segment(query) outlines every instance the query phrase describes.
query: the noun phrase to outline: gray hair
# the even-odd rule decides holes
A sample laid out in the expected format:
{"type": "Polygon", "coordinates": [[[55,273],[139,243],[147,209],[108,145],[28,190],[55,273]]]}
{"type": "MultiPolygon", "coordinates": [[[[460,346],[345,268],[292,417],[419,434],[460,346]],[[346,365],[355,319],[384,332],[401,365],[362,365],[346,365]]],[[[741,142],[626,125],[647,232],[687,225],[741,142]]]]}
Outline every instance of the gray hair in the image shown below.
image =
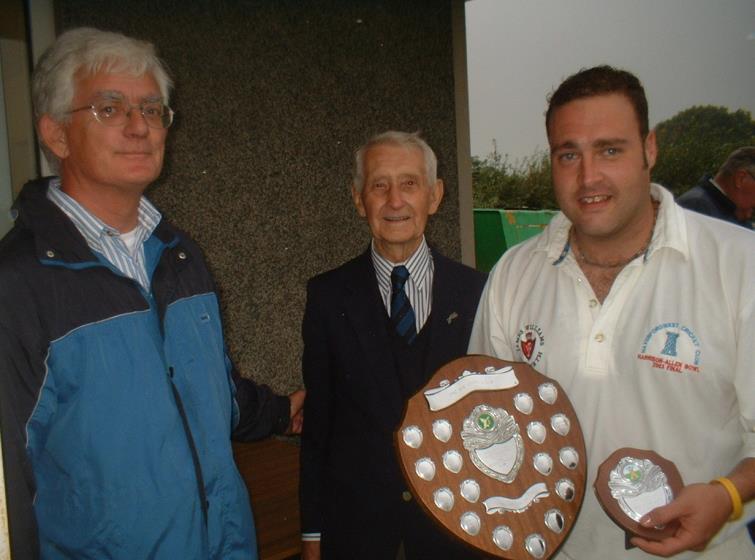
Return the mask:
{"type": "Polygon", "coordinates": [[[355,153],[355,166],[353,176],[354,188],[360,193],[364,185],[365,178],[364,173],[364,161],[366,153],[372,148],[381,145],[392,145],[407,148],[414,148],[418,149],[422,152],[426,170],[426,179],[431,186],[435,184],[437,177],[437,159],[432,149],[425,140],[420,137],[419,132],[410,133],[390,130],[376,135],[372,137],[364,144],[357,149],[355,153]]]}
{"type": "MultiPolygon", "coordinates": [[[[165,65],[157,56],[154,46],[148,42],[127,37],[123,34],[85,27],[65,31],[41,57],[34,71],[32,81],[32,95],[35,124],[44,114],[61,123],[69,122],[77,75],[91,76],[99,72],[114,73],[127,73],[138,77],[150,72],[153,76],[167,105],[172,84],[165,65]]],[[[44,145],[43,150],[51,166],[57,171],[59,161],[44,145]]]]}
{"type": "Polygon", "coordinates": [[[751,172],[755,172],[755,146],[748,146],[739,148],[732,152],[724,163],[719,169],[718,174],[725,176],[731,176],[739,170],[743,169],[751,172]]]}

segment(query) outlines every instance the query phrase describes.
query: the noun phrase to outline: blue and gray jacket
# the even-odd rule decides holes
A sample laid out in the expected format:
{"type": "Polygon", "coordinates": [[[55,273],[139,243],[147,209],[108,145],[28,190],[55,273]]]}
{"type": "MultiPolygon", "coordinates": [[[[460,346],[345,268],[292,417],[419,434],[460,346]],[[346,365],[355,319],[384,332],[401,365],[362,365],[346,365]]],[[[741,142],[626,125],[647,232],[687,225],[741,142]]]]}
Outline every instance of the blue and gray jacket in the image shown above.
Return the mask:
{"type": "Polygon", "coordinates": [[[230,438],[254,439],[286,428],[290,402],[238,375],[226,354],[216,291],[198,246],[163,220],[145,243],[145,258],[152,285],[149,293],[92,251],[67,217],[46,197],[47,179],[26,184],[14,207],[18,214],[15,226],[0,243],[0,417],[13,558],[215,559],[256,558],[256,541],[247,490],[234,464],[230,438]]]}

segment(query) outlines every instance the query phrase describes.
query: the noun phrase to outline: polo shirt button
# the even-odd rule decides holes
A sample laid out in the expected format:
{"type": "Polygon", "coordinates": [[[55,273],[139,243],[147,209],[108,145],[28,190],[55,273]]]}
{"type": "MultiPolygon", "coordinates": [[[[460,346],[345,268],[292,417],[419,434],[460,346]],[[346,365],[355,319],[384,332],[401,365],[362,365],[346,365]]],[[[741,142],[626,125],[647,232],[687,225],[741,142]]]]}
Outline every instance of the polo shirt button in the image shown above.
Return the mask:
{"type": "Polygon", "coordinates": [[[182,251],[178,253],[178,255],[179,259],[184,260],[186,260],[187,256],[183,251],[182,251]]]}
{"type": "Polygon", "coordinates": [[[589,302],[589,307],[593,308],[597,306],[598,304],[597,300],[593,299],[590,299],[589,302]]]}
{"type": "Polygon", "coordinates": [[[603,342],[605,338],[603,333],[599,333],[595,335],[595,341],[597,341],[599,343],[603,342]]]}
{"type": "Polygon", "coordinates": [[[46,255],[48,258],[52,258],[56,256],[55,255],[54,251],[50,250],[48,250],[46,251],[46,255]]]}
{"type": "Polygon", "coordinates": [[[406,490],[402,492],[402,497],[403,501],[408,502],[410,502],[412,499],[412,494],[407,490],[406,490]]]}

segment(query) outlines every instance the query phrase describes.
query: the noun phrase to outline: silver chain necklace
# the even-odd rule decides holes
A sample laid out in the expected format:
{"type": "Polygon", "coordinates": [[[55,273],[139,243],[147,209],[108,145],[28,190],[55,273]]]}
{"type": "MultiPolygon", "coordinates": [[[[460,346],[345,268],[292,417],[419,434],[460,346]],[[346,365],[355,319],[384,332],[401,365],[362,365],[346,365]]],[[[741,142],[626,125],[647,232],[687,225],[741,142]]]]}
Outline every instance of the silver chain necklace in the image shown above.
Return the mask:
{"type": "Polygon", "coordinates": [[[654,212],[653,226],[650,231],[650,234],[644,246],[630,257],[615,262],[605,263],[594,261],[585,256],[579,248],[577,244],[573,225],[570,231],[570,243],[576,258],[588,265],[605,269],[612,269],[622,267],[629,263],[646,252],[651,242],[657,218],[658,210],[658,203],[653,202],[654,212]]]}

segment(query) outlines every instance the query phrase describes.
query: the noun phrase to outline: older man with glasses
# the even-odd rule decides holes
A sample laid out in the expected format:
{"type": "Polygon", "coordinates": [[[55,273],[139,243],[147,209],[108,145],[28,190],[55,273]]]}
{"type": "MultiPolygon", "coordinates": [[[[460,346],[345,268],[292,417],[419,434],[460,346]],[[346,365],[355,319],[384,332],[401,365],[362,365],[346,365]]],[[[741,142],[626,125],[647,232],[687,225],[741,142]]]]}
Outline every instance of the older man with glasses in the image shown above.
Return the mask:
{"type": "Polygon", "coordinates": [[[27,183],[14,205],[16,224],[0,245],[0,417],[13,558],[223,558],[256,558],[254,527],[247,491],[233,461],[230,438],[250,439],[299,427],[302,391],[283,398],[237,374],[226,354],[215,287],[197,245],[163,219],[142,193],[161,173],[167,132],[174,115],[167,103],[171,81],[150,44],[112,33],[82,27],[62,34],[40,61],[33,79],[35,118],[43,149],[59,176],[27,183]]]}

